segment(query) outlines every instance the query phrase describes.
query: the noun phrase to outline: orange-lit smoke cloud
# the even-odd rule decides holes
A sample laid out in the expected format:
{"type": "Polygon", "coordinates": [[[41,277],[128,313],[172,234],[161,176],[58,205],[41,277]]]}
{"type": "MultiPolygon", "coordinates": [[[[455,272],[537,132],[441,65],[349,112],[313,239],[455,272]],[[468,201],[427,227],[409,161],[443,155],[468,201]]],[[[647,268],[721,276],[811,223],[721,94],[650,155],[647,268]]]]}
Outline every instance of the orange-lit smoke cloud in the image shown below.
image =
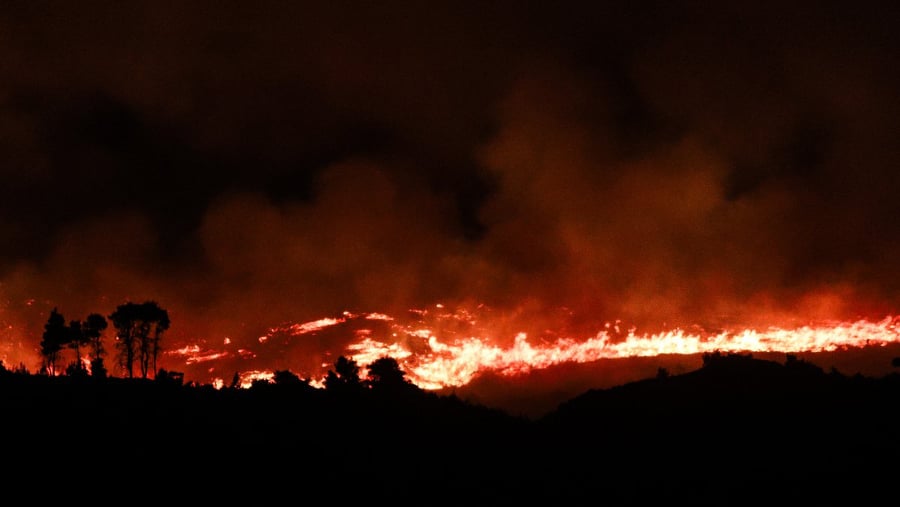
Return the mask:
{"type": "MultiPolygon", "coordinates": [[[[7,364],[37,365],[41,326],[54,305],[69,319],[110,312],[126,300],[156,299],[172,315],[168,349],[193,346],[212,355],[228,352],[223,361],[185,365],[172,358],[169,367],[228,381],[233,371],[251,366],[309,372],[341,355],[360,335],[311,333],[277,344],[271,328],[354,312],[397,314],[439,303],[494,307],[494,340],[509,345],[518,332],[565,328],[585,338],[615,319],[642,328],[791,325],[827,318],[881,317],[896,309],[900,272],[893,266],[900,248],[893,222],[896,190],[896,74],[881,46],[798,12],[808,27],[784,31],[768,10],[751,11],[741,25],[762,30],[722,32],[729,10],[661,26],[642,18],[630,36],[612,18],[597,22],[607,35],[584,56],[580,39],[555,37],[575,19],[553,17],[545,28],[525,12],[508,18],[500,7],[487,19],[503,20],[503,32],[446,7],[421,25],[407,20],[375,32],[366,20],[319,12],[320,28],[308,32],[264,15],[247,20],[251,36],[239,30],[246,18],[231,12],[215,28],[203,22],[184,30],[152,15],[145,23],[168,30],[161,46],[132,42],[100,64],[86,49],[71,75],[73,89],[100,89],[152,126],[166,125],[207,164],[193,176],[195,158],[127,159],[152,175],[158,169],[182,190],[171,196],[149,176],[133,185],[160,191],[158,198],[129,201],[132,190],[84,197],[116,205],[72,218],[54,214],[38,257],[5,256],[0,278],[0,351],[7,364]],[[328,137],[343,124],[374,124],[392,133],[378,150],[330,147],[328,137]],[[466,202],[482,230],[466,235],[456,182],[479,176],[494,186],[466,202]],[[259,56],[294,47],[296,57],[268,67],[259,56]],[[305,168],[288,154],[306,151],[327,153],[305,168]],[[170,259],[173,221],[181,228],[178,259],[170,259]],[[248,160],[237,170],[222,160],[248,160]],[[142,54],[137,70],[123,64],[142,54]],[[281,164],[255,168],[258,159],[281,164]],[[170,159],[183,165],[164,169],[170,159]]],[[[47,149],[46,118],[11,86],[4,91],[4,131],[18,139],[0,170],[12,189],[42,188],[71,161],[97,168],[97,182],[120,175],[107,167],[102,148],[47,149]]],[[[38,96],[67,97],[53,86],[57,59],[25,45],[9,65],[27,67],[23,56],[36,51],[36,65],[15,75],[38,96]]],[[[35,222],[0,216],[0,233],[24,243],[35,222]]],[[[171,140],[151,129],[150,141],[114,148],[144,151],[171,140]]],[[[81,32],[67,24],[58,35],[78,47],[81,32]]],[[[102,29],[83,44],[112,37],[102,29]]],[[[204,19],[186,7],[185,19],[204,19]]]]}

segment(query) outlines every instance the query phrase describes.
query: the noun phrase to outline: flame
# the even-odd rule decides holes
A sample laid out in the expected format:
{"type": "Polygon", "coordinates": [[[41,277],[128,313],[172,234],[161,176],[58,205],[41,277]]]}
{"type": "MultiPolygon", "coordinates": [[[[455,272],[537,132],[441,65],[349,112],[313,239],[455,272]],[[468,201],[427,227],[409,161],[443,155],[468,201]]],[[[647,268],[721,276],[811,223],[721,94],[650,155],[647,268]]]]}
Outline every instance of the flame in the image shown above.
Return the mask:
{"type": "Polygon", "coordinates": [[[195,344],[191,344],[171,351],[166,351],[167,354],[172,355],[179,355],[185,357],[185,364],[202,363],[216,360],[228,356],[228,352],[223,351],[219,352],[206,349],[201,349],[200,345],[195,344]]]}
{"type": "MultiPolygon", "coordinates": [[[[486,372],[511,377],[567,363],[587,363],[601,360],[668,355],[692,355],[713,352],[790,353],[816,353],[900,344],[900,315],[875,319],[817,321],[800,325],[784,325],[761,328],[738,326],[708,331],[701,326],[645,331],[614,321],[575,328],[568,326],[569,309],[548,319],[515,313],[511,316],[482,305],[468,307],[437,304],[427,308],[410,308],[405,315],[349,311],[308,321],[269,327],[266,333],[245,343],[232,337],[176,343],[177,348],[164,351],[167,369],[178,370],[181,365],[198,376],[189,380],[221,387],[235,383],[231,374],[238,372],[240,387],[248,387],[256,380],[271,380],[278,369],[289,369],[319,388],[337,356],[345,355],[358,363],[361,375],[366,375],[366,366],[382,356],[396,358],[411,383],[428,390],[464,386],[486,372]],[[312,338],[315,352],[302,345],[312,338]],[[309,370],[293,367],[302,359],[309,370]],[[292,354],[292,346],[306,352],[292,354]],[[264,362],[276,358],[274,363],[264,362]]],[[[0,318],[0,359],[8,369],[38,353],[19,336],[21,327],[0,318]]]]}
{"type": "Polygon", "coordinates": [[[471,338],[455,344],[443,343],[433,336],[428,339],[429,353],[414,355],[397,344],[391,346],[368,339],[350,348],[358,351],[351,357],[364,363],[379,355],[392,355],[407,367],[408,379],[423,388],[431,389],[468,384],[479,372],[491,370],[503,375],[513,376],[567,362],[583,363],[605,359],[654,356],[666,354],[696,354],[716,351],[731,352],[812,352],[831,351],[852,347],[883,346],[900,341],[900,333],[897,326],[898,318],[887,317],[879,322],[860,321],[785,329],[775,327],[762,331],[748,329],[734,333],[726,331],[706,336],[678,329],[654,334],[638,334],[632,329],[623,342],[614,342],[607,330],[599,331],[596,336],[583,341],[563,337],[550,344],[536,346],[528,342],[526,333],[519,333],[515,338],[513,346],[506,349],[491,345],[480,338],[471,338]]]}
{"type": "MultiPolygon", "coordinates": [[[[764,329],[741,329],[712,332],[690,331],[680,328],[651,333],[639,333],[636,328],[625,329],[621,322],[607,323],[596,333],[585,338],[548,331],[538,340],[531,340],[525,331],[516,332],[510,345],[503,346],[491,330],[490,316],[464,309],[448,310],[444,305],[435,305],[433,309],[410,309],[411,323],[382,313],[358,314],[346,312],[339,318],[326,318],[271,329],[270,337],[280,333],[294,338],[357,321],[381,320],[388,325],[387,331],[377,331],[367,327],[346,332],[357,339],[342,352],[361,366],[361,374],[365,375],[365,366],[380,357],[389,356],[398,360],[411,382],[424,389],[438,389],[468,384],[479,374],[490,371],[505,376],[514,376],[564,363],[584,363],[606,359],[679,354],[687,355],[714,352],[768,352],[787,353],[832,351],[851,348],[882,346],[900,342],[900,316],[888,316],[878,321],[862,319],[850,322],[831,321],[788,328],[774,326],[764,329]]],[[[312,380],[314,384],[322,384],[319,378],[312,380]]]]}
{"type": "Polygon", "coordinates": [[[318,331],[325,328],[330,327],[345,321],[347,319],[325,318],[300,324],[293,324],[286,329],[295,335],[300,335],[318,331]]]}

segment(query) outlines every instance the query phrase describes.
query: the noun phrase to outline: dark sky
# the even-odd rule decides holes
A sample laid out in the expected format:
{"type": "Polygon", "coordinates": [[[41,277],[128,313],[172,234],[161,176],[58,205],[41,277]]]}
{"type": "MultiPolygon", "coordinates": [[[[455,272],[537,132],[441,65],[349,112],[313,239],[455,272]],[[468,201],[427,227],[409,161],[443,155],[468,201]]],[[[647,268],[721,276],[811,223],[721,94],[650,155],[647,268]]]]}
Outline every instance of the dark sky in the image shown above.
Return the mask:
{"type": "Polygon", "coordinates": [[[49,308],[56,305],[67,318],[111,312],[120,301],[154,299],[171,311],[175,341],[230,339],[250,346],[269,327],[347,310],[392,312],[437,302],[484,303],[535,319],[547,308],[570,307],[590,324],[618,318],[642,324],[717,325],[890,313],[900,305],[900,142],[900,11],[892,2],[170,2],[6,1],[0,7],[0,313],[7,338],[36,342],[49,308]]]}

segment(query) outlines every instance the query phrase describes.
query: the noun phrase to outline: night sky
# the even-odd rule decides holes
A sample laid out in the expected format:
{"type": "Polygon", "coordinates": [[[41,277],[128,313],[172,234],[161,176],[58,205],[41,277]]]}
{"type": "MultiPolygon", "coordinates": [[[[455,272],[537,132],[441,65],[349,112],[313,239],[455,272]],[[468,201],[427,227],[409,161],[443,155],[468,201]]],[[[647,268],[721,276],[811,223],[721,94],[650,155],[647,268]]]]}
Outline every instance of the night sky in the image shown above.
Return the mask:
{"type": "MultiPolygon", "coordinates": [[[[900,9],[893,2],[203,2],[6,1],[0,7],[0,359],[34,367],[43,324],[53,306],[72,320],[96,311],[107,315],[125,300],[157,300],[172,316],[168,347],[200,342],[253,349],[271,327],[352,311],[396,313],[436,304],[487,305],[528,327],[548,328],[564,307],[574,328],[596,328],[616,318],[637,326],[752,326],[835,318],[882,317],[900,309],[900,34],[900,9]]],[[[354,336],[311,339],[291,357],[328,350],[337,354],[354,336]]]]}

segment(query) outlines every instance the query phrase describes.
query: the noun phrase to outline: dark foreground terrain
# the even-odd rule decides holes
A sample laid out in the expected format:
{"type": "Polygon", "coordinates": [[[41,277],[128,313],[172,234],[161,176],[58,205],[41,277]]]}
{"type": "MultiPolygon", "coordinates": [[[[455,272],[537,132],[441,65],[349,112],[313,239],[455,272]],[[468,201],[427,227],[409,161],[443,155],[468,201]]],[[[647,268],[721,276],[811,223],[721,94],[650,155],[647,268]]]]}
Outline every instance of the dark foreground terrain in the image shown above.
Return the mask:
{"type": "Polygon", "coordinates": [[[221,389],[156,380],[51,377],[5,372],[0,376],[4,497],[42,504],[57,501],[94,504],[313,505],[380,504],[443,505],[889,505],[898,493],[900,374],[871,378],[828,372],[789,355],[784,363],[757,359],[747,355],[712,355],[705,357],[701,369],[680,375],[668,375],[581,394],[537,420],[519,418],[449,396],[440,396],[414,388],[341,391],[317,390],[303,383],[255,384],[251,389],[221,389]]]}

